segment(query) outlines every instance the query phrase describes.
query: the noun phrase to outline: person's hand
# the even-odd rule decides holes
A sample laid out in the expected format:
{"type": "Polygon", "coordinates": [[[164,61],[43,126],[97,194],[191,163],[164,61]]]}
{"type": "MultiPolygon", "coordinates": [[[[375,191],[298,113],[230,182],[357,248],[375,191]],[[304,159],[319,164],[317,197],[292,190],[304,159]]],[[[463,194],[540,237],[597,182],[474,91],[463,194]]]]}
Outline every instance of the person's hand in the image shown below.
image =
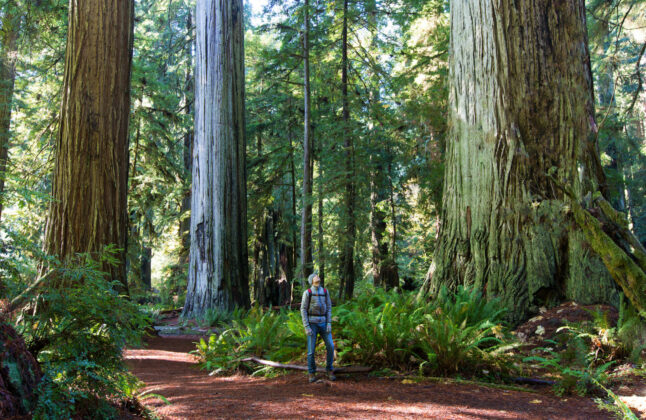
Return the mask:
{"type": "Polygon", "coordinates": [[[312,329],[308,327],[304,329],[306,330],[305,331],[308,336],[311,336],[313,333],[312,329]]]}
{"type": "Polygon", "coordinates": [[[329,322],[326,327],[326,331],[327,333],[331,333],[332,330],[331,325],[329,322]]]}

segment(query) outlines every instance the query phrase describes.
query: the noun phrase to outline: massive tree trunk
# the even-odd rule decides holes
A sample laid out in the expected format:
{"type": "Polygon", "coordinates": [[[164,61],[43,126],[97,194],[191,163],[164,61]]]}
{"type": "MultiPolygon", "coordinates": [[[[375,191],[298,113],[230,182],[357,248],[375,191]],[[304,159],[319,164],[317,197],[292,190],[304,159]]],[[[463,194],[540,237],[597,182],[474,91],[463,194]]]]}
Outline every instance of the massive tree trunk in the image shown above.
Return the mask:
{"type": "Polygon", "coordinates": [[[354,265],[354,248],[356,233],[354,210],[354,174],[353,151],[353,138],[348,132],[350,128],[349,124],[350,120],[348,90],[348,0],[344,0],[343,13],[342,42],[342,114],[344,138],[346,180],[344,197],[345,213],[343,219],[345,226],[342,244],[341,266],[340,268],[341,286],[339,292],[340,300],[351,299],[353,294],[355,280],[354,265]]]}
{"type": "Polygon", "coordinates": [[[312,141],[311,118],[311,97],[310,77],[309,54],[309,0],[305,0],[304,9],[303,55],[304,59],[304,132],[303,173],[302,212],[301,229],[301,266],[303,275],[301,281],[301,285],[305,288],[305,281],[312,271],[312,204],[311,200],[312,192],[312,181],[311,177],[312,171],[312,141]]]}
{"type": "Polygon", "coordinates": [[[132,0],[99,0],[92,2],[70,0],[69,5],[69,21],[64,82],[53,181],[53,196],[46,228],[45,251],[64,260],[73,257],[78,253],[96,253],[107,245],[116,245],[118,265],[106,264],[103,268],[111,278],[120,281],[127,292],[125,257],[128,224],[127,209],[128,147],[128,128],[130,105],[130,74],[132,55],[134,4],[132,0]]]}
{"type": "Polygon", "coordinates": [[[451,137],[447,145],[442,223],[435,253],[422,293],[435,293],[440,286],[474,285],[485,289],[488,297],[498,296],[510,311],[510,321],[519,322],[540,306],[566,298],[585,303],[617,301],[617,291],[605,267],[584,242],[583,236],[567,213],[568,200],[546,174],[552,169],[557,180],[573,187],[577,195],[600,188],[606,192],[594,136],[595,128],[591,74],[587,42],[584,0],[513,2],[509,0],[453,0],[451,6],[451,137]]]}
{"type": "Polygon", "coordinates": [[[183,317],[194,318],[211,308],[229,312],[237,306],[248,307],[250,303],[248,276],[246,179],[245,156],[244,85],[243,9],[242,0],[198,0],[196,10],[195,132],[192,177],[191,244],[187,295],[183,313],[183,317]]]}
{"type": "Polygon", "coordinates": [[[17,5],[12,1],[8,1],[3,9],[2,28],[0,35],[1,42],[0,47],[0,222],[2,214],[4,197],[3,198],[7,167],[8,163],[8,154],[10,142],[10,136],[11,114],[15,80],[16,75],[15,66],[17,50],[17,43],[21,19],[17,5]]]}

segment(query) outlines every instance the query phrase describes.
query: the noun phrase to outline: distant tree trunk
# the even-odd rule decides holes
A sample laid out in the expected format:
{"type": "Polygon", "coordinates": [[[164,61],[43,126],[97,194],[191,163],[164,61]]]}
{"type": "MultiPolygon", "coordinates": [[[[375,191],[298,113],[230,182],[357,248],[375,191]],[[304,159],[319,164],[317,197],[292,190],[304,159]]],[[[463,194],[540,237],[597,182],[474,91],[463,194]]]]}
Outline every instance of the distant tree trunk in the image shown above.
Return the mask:
{"type": "Polygon", "coordinates": [[[381,156],[373,155],[371,159],[379,161],[375,164],[370,177],[370,228],[372,248],[372,269],[375,287],[385,287],[385,280],[382,272],[383,264],[388,255],[388,241],[386,229],[387,227],[384,210],[380,206],[387,198],[387,193],[384,188],[384,173],[383,166],[380,161],[381,156]]]}
{"type": "MultiPolygon", "coordinates": [[[[390,238],[387,233],[386,213],[383,208],[386,203],[391,207],[391,197],[387,184],[388,181],[382,164],[378,162],[371,176],[371,198],[370,229],[372,244],[372,268],[375,286],[384,288],[388,290],[399,286],[399,279],[398,268],[395,261],[394,234],[390,238]]],[[[393,229],[396,230],[396,221],[393,214],[393,229]]]]}
{"type": "Polygon", "coordinates": [[[304,56],[304,141],[303,164],[303,180],[301,234],[301,262],[302,272],[301,285],[305,288],[305,281],[312,271],[312,201],[311,203],[312,189],[311,169],[312,163],[312,143],[311,120],[311,97],[309,55],[309,0],[305,0],[304,9],[303,58],[304,56]]]}
{"type": "MultiPolygon", "coordinates": [[[[288,135],[290,147],[290,164],[291,186],[291,206],[292,220],[296,221],[298,217],[296,210],[297,195],[296,182],[295,157],[292,133],[292,124],[291,119],[288,122],[288,135]]],[[[293,289],[294,281],[294,274],[298,260],[298,256],[297,233],[296,229],[292,229],[291,257],[290,262],[291,266],[290,271],[292,273],[289,277],[291,280],[291,286],[293,289]]],[[[292,115],[292,101],[290,96],[288,103],[289,115],[292,115]]]]}
{"type": "Polygon", "coordinates": [[[16,74],[15,68],[16,60],[18,35],[20,30],[21,17],[18,13],[18,8],[13,1],[9,1],[4,7],[2,21],[2,29],[0,33],[1,44],[0,45],[0,222],[2,214],[4,198],[3,198],[8,160],[8,154],[10,143],[10,136],[11,114],[15,80],[16,74]]]}
{"type": "Polygon", "coordinates": [[[57,140],[51,204],[46,228],[45,251],[64,260],[73,257],[78,253],[96,253],[107,245],[115,245],[118,251],[116,256],[119,262],[116,266],[105,264],[103,268],[111,278],[119,281],[127,292],[125,257],[127,234],[128,127],[130,106],[130,74],[132,55],[134,4],[133,0],[101,0],[86,2],[69,0],[69,20],[64,82],[60,116],[60,126],[57,140]]]}
{"type": "MultiPolygon", "coordinates": [[[[190,186],[186,190],[182,199],[180,213],[180,220],[179,233],[181,242],[180,261],[181,264],[188,263],[190,250],[190,220],[191,198],[191,190],[190,186]]],[[[192,169],[192,159],[194,131],[191,129],[184,134],[183,143],[183,161],[184,171],[187,177],[190,176],[192,169]]],[[[194,79],[189,66],[185,77],[186,92],[190,92],[194,91],[194,79]]],[[[184,94],[185,115],[191,116],[193,108],[188,94],[184,94]]],[[[191,31],[193,26],[191,13],[189,12],[187,17],[186,28],[187,32],[191,31]]],[[[190,47],[188,53],[190,57],[190,47]]]]}
{"type": "Polygon", "coordinates": [[[442,222],[433,261],[421,293],[434,293],[443,285],[454,288],[462,283],[483,288],[489,297],[498,296],[510,311],[510,322],[518,323],[541,306],[566,298],[584,303],[617,302],[617,290],[605,267],[584,242],[583,236],[567,213],[568,200],[546,174],[555,169],[554,177],[573,187],[578,197],[599,188],[606,194],[596,143],[591,71],[587,43],[585,4],[583,0],[516,2],[508,0],[453,0],[451,4],[451,136],[447,145],[442,222]]]}
{"type": "Polygon", "coordinates": [[[152,282],[152,249],[150,245],[151,241],[153,227],[152,226],[152,220],[153,214],[151,208],[148,208],[145,212],[143,219],[143,224],[141,242],[140,272],[141,276],[141,281],[145,289],[150,291],[152,282]]]}
{"type": "Polygon", "coordinates": [[[245,158],[244,85],[243,9],[242,0],[198,0],[196,8],[196,81],[194,158],[192,171],[191,242],[187,296],[182,316],[189,318],[198,317],[211,308],[226,311],[250,305],[248,272],[246,178],[245,158]]]}
{"type": "MultiPolygon", "coordinates": [[[[318,223],[318,274],[321,281],[321,285],[325,287],[325,249],[323,229],[323,221],[324,217],[323,212],[323,198],[324,194],[322,161],[319,157],[318,195],[318,207],[317,211],[318,223]]],[[[318,152],[321,153],[320,147],[318,152]]]]}
{"type": "Polygon", "coordinates": [[[343,222],[345,226],[342,243],[341,268],[341,286],[339,292],[340,300],[351,299],[353,294],[355,280],[354,267],[354,248],[356,233],[354,209],[355,204],[354,187],[353,137],[348,133],[350,120],[349,115],[348,78],[348,0],[344,0],[343,13],[342,44],[342,112],[344,139],[346,179],[344,200],[345,210],[343,222]]]}

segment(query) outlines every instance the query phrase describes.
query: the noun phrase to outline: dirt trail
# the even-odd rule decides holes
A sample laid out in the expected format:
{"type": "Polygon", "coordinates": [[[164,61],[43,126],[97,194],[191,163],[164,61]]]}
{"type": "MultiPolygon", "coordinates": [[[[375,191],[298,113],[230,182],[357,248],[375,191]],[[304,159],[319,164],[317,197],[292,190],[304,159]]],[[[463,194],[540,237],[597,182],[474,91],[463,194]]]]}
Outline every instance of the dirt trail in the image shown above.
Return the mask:
{"type": "Polygon", "coordinates": [[[198,370],[195,359],[187,353],[195,348],[191,339],[157,337],[149,341],[147,348],[127,350],[126,357],[133,373],[147,384],[144,390],[162,395],[170,401],[170,406],[155,398],[146,399],[144,403],[164,419],[268,418],[345,418],[375,419],[380,418],[498,419],[612,419],[608,413],[600,411],[590,399],[574,398],[561,399],[552,395],[502,390],[469,385],[430,383],[403,384],[401,380],[376,379],[365,376],[340,377],[337,382],[324,381],[309,385],[304,374],[295,373],[273,379],[244,376],[217,377],[198,370]]]}

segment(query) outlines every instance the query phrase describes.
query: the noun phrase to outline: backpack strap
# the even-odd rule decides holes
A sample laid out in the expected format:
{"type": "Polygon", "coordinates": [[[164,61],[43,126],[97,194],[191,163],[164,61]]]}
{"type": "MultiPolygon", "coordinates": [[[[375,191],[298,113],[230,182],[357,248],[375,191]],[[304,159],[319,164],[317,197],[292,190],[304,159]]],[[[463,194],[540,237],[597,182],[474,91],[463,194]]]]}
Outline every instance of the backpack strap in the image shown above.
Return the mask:
{"type": "Polygon", "coordinates": [[[309,289],[307,290],[308,294],[307,311],[308,317],[309,315],[311,300],[312,293],[311,289],[309,289]]]}

